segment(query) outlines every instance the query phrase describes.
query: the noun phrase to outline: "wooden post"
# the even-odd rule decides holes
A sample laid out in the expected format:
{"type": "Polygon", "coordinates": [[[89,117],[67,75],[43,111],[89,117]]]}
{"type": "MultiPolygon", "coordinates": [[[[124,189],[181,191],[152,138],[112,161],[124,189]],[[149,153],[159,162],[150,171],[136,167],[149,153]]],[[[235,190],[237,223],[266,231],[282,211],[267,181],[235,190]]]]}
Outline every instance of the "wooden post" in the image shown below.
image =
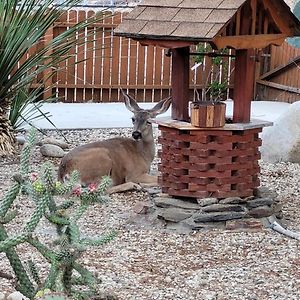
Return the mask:
{"type": "Polygon", "coordinates": [[[189,47],[182,47],[178,48],[172,49],[172,98],[173,96],[172,103],[172,111],[171,113],[172,119],[189,122],[189,110],[188,106],[189,98],[189,47]]]}
{"type": "Polygon", "coordinates": [[[251,107],[251,101],[253,100],[255,73],[255,51],[252,49],[245,50],[236,50],[235,67],[234,95],[233,120],[234,123],[247,123],[250,121],[251,107]]]}

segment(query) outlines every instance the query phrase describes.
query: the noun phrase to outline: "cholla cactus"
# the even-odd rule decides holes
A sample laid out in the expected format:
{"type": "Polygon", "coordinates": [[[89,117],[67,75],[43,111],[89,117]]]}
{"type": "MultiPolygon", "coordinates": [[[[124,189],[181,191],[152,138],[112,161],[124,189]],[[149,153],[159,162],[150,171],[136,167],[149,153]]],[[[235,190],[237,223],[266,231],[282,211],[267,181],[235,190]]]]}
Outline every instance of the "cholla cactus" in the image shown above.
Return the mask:
{"type": "Polygon", "coordinates": [[[35,143],[35,132],[30,130],[28,142],[24,147],[21,158],[20,174],[14,177],[14,183],[0,202],[0,252],[5,252],[16,275],[18,285],[17,289],[32,300],[39,290],[48,290],[62,294],[46,295],[36,299],[68,299],[66,298],[52,298],[66,295],[75,299],[89,299],[97,293],[97,281],[91,273],[77,262],[78,258],[86,251],[88,246],[99,246],[112,240],[116,233],[112,232],[105,236],[93,239],[82,236],[77,222],[86,211],[91,202],[104,202],[103,194],[110,183],[110,178],[105,177],[100,185],[93,184],[82,188],[78,183],[79,176],[78,172],[72,172],[69,182],[65,183],[57,182],[53,165],[49,161],[42,165],[40,172],[30,174],[29,162],[32,147],[35,143]],[[10,209],[21,190],[35,203],[35,209],[30,218],[24,225],[22,231],[16,236],[9,236],[3,224],[10,222],[16,214],[10,209]],[[28,243],[41,253],[50,264],[49,274],[43,282],[40,277],[37,268],[32,260],[28,262],[27,272],[14,248],[21,243],[28,243]],[[40,221],[44,216],[55,227],[58,236],[53,242],[53,248],[48,247],[40,242],[33,234],[40,221]],[[75,289],[74,285],[79,283],[85,287],[84,292],[75,289]],[[65,202],[59,205],[56,204],[56,197],[65,198],[65,202]],[[79,273],[79,277],[73,277],[74,269],[79,273]]]}

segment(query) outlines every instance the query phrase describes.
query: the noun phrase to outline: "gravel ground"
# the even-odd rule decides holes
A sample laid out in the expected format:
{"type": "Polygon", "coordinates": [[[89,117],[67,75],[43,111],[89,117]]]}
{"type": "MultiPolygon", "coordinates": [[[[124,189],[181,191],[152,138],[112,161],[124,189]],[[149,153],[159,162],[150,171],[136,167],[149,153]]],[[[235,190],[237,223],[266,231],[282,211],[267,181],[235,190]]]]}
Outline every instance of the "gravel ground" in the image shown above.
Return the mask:
{"type": "MultiPolygon", "coordinates": [[[[275,299],[300,299],[300,260],[297,241],[276,233],[269,229],[257,231],[228,231],[214,230],[195,232],[191,234],[181,235],[174,232],[166,231],[158,221],[151,223],[146,216],[144,222],[137,221],[133,209],[138,201],[151,201],[147,192],[125,192],[127,193],[113,195],[106,205],[95,204],[90,208],[81,222],[82,231],[89,236],[100,235],[112,229],[117,229],[118,235],[112,242],[104,246],[92,249],[81,259],[83,264],[98,274],[103,281],[101,287],[103,291],[111,293],[124,300],[181,299],[187,300],[204,299],[246,299],[250,300],[275,299]]],[[[298,164],[283,163],[269,164],[261,162],[261,179],[262,185],[276,191],[283,206],[284,224],[291,230],[300,231],[300,190],[299,180],[300,168],[298,164]]],[[[64,133],[72,146],[121,134],[128,135],[129,129],[120,130],[101,130],[64,131],[64,133]]],[[[0,160],[0,199],[11,183],[11,175],[17,172],[19,159],[18,155],[0,160]]],[[[20,208],[20,214],[8,228],[11,234],[18,232],[24,221],[32,214],[33,204],[21,196],[15,206],[20,208]]],[[[24,244],[16,248],[23,259],[31,257],[37,262],[42,272],[48,267],[41,257],[24,244]]],[[[37,234],[47,243],[51,239],[51,231],[45,229],[46,224],[44,221],[37,230],[37,234]]],[[[0,278],[0,291],[10,292],[14,290],[13,281],[0,278]]],[[[0,271],[12,273],[6,257],[0,253],[0,271]]],[[[35,148],[32,161],[35,170],[45,160],[35,148]]],[[[53,163],[57,166],[60,160],[52,159],[53,163]]],[[[51,132],[51,136],[57,137],[57,133],[51,132]]],[[[156,169],[157,159],[152,168],[156,169]]]]}

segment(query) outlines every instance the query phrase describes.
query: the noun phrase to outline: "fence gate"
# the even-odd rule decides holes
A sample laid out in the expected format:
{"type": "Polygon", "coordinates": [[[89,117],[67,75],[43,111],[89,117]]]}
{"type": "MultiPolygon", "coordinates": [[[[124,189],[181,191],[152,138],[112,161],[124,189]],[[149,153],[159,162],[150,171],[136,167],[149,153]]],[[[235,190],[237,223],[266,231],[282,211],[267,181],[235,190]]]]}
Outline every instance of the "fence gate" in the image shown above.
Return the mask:
{"type": "Polygon", "coordinates": [[[300,100],[300,49],[293,47],[286,43],[279,47],[272,46],[265,50],[260,61],[260,75],[257,76],[256,97],[259,100],[267,100],[291,103],[300,100]]]}

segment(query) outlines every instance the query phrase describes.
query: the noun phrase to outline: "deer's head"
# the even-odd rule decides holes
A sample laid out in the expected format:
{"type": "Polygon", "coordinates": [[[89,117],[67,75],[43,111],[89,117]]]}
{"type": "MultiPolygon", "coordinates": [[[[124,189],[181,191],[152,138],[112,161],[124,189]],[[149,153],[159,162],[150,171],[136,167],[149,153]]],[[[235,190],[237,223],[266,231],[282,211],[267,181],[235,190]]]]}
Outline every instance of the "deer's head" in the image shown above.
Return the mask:
{"type": "Polygon", "coordinates": [[[124,97],[125,104],[128,110],[134,114],[132,118],[133,125],[133,129],[132,136],[135,140],[142,140],[146,141],[153,138],[152,129],[152,124],[149,119],[154,118],[158,115],[163,113],[167,111],[171,103],[171,97],[164,99],[159,102],[151,109],[143,109],[138,106],[136,100],[122,90],[124,97]]]}

